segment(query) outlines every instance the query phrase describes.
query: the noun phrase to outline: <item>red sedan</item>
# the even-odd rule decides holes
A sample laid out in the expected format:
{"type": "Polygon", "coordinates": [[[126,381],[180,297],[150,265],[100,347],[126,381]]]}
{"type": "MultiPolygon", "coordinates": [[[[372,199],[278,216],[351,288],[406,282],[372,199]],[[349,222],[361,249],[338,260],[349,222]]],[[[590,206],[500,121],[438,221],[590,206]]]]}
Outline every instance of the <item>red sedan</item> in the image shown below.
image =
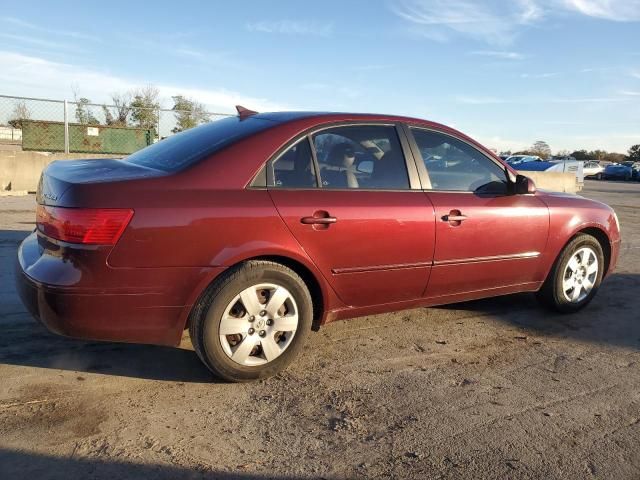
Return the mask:
{"type": "Polygon", "coordinates": [[[603,278],[615,268],[620,242],[619,223],[613,210],[606,205],[574,195],[537,191],[532,181],[516,173],[490,151],[459,132],[426,120],[383,115],[310,113],[257,113],[241,110],[241,114],[180,133],[120,160],[57,161],[43,172],[37,195],[37,228],[19,247],[16,277],[22,299],[33,315],[55,333],[90,339],[176,345],[187,327],[198,356],[216,375],[238,382],[268,376],[280,371],[302,350],[307,332],[331,321],[396,310],[449,303],[518,292],[535,292],[543,303],[561,312],[576,312],[592,300],[603,278]]]}

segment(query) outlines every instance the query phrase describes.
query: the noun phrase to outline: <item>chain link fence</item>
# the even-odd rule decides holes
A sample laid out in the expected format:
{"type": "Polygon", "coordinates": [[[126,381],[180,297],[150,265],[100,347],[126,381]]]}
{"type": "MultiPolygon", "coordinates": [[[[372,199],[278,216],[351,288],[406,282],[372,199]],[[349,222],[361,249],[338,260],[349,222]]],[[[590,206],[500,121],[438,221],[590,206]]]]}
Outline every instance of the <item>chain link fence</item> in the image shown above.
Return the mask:
{"type": "Polygon", "coordinates": [[[134,152],[186,128],[233,115],[224,113],[139,107],[129,104],[117,105],[97,104],[80,101],[58,100],[0,95],[0,148],[11,148],[29,151],[126,155],[134,152]]]}

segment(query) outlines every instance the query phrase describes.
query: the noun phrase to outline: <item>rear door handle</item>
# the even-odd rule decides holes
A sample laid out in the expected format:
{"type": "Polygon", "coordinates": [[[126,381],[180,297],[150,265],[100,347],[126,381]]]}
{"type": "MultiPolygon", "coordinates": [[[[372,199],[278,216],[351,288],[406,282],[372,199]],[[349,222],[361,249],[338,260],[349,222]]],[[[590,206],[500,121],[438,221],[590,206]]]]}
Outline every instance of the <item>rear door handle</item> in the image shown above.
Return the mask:
{"type": "Polygon", "coordinates": [[[443,215],[441,218],[441,220],[448,223],[453,226],[460,226],[463,221],[467,219],[467,216],[462,214],[460,210],[454,209],[449,212],[449,214],[443,215]]]}
{"type": "Polygon", "coordinates": [[[310,216],[302,217],[300,221],[302,224],[313,225],[321,225],[326,227],[337,222],[337,218],[330,215],[329,212],[322,210],[317,210],[310,216]]]}
{"type": "Polygon", "coordinates": [[[443,221],[454,222],[461,222],[467,219],[467,216],[463,215],[444,215],[442,218],[443,221]]]}
{"type": "Polygon", "coordinates": [[[317,224],[324,225],[333,224],[337,222],[337,218],[329,216],[330,217],[316,217],[308,216],[310,217],[305,217],[301,218],[301,223],[306,224],[317,224]]]}

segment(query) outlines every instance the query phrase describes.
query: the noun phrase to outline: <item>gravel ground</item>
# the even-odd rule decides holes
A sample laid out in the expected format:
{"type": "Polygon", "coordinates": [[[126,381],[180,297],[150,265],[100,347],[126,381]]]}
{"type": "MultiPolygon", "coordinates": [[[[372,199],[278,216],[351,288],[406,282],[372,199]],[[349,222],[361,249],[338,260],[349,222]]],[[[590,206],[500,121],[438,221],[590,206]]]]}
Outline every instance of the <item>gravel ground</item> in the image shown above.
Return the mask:
{"type": "Polygon", "coordinates": [[[532,295],[522,294],[438,308],[413,310],[334,323],[310,336],[304,355],[283,374],[258,383],[234,385],[216,382],[196,358],[186,333],[180,349],[69,340],[48,333],[27,315],[14,292],[12,266],[18,243],[32,228],[34,197],[0,197],[0,478],[272,478],[344,478],[380,476],[399,478],[640,478],[640,328],[638,311],[640,296],[640,184],[588,181],[583,195],[610,203],[620,216],[624,243],[617,272],[604,283],[596,299],[580,315],[560,316],[541,310],[532,295]]]}

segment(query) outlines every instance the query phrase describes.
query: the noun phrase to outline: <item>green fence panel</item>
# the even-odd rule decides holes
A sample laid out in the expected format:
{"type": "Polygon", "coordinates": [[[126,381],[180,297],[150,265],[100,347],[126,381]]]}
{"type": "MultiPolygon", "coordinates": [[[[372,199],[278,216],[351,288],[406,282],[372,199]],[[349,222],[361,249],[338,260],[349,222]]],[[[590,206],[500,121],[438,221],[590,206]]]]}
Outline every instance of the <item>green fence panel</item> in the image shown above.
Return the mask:
{"type": "MultiPolygon", "coordinates": [[[[151,130],[129,127],[121,127],[97,125],[69,124],[69,153],[78,153],[130,154],[151,144],[155,133],[151,130]]],[[[23,150],[47,151],[52,152],[64,152],[64,122],[36,121],[24,121],[22,134],[23,150]]]]}

